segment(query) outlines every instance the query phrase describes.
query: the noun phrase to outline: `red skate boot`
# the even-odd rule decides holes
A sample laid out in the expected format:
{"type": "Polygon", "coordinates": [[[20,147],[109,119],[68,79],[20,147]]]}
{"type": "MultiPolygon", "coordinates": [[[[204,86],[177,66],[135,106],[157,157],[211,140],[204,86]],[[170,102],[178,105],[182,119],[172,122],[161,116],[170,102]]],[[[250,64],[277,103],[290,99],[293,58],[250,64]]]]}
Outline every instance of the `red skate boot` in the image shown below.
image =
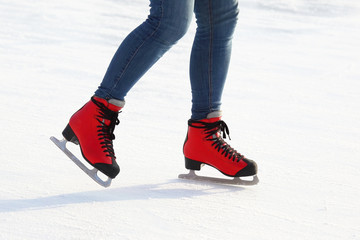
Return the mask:
{"type": "Polygon", "coordinates": [[[80,145],[81,151],[84,159],[97,169],[106,175],[110,178],[115,178],[118,174],[120,170],[118,164],[117,165],[112,140],[116,138],[113,133],[115,125],[119,124],[118,114],[124,105],[123,101],[113,99],[107,100],[97,97],[92,97],[90,101],[87,103],[71,117],[69,123],[62,133],[66,140],[80,145]]]}
{"type": "Polygon", "coordinates": [[[187,137],[184,144],[183,150],[185,158],[185,167],[190,170],[200,170],[201,166],[205,164],[212,166],[224,174],[231,177],[236,177],[253,176],[257,174],[257,166],[255,162],[246,158],[231,147],[223,140],[229,134],[229,130],[225,122],[221,120],[220,112],[214,112],[210,114],[208,118],[197,121],[189,119],[188,124],[188,130],[187,137]],[[223,132],[223,138],[221,136],[220,132],[223,132]]]}

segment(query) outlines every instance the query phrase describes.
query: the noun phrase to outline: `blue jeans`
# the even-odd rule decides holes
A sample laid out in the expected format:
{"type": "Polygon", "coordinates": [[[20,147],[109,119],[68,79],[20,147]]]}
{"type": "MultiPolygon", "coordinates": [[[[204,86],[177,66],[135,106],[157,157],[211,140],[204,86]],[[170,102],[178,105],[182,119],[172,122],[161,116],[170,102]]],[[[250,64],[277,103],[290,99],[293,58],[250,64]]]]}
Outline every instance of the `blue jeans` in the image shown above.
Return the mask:
{"type": "Polygon", "coordinates": [[[194,11],[196,17],[197,28],[190,59],[190,78],[192,93],[192,119],[197,120],[206,118],[209,113],[220,110],[222,93],[228,70],[231,52],[232,37],[236,26],[238,11],[238,0],[150,0],[150,13],[147,20],[130,33],[121,44],[114,56],[109,66],[102,82],[94,95],[107,99],[113,98],[123,100],[127,93],[142,76],[187,32],[194,11]]]}

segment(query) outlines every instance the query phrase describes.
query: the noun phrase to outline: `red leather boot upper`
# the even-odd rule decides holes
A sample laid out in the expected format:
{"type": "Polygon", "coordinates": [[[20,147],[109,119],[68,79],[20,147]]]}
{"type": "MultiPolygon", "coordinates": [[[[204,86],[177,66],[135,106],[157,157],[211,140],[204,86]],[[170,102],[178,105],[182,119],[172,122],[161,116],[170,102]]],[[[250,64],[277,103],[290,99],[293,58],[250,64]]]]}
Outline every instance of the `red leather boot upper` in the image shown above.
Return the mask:
{"type": "Polygon", "coordinates": [[[228,145],[222,138],[220,133],[223,132],[225,138],[229,131],[227,125],[221,119],[221,117],[216,117],[214,118],[204,119],[197,121],[189,120],[187,138],[185,141],[183,150],[185,157],[193,161],[204,163],[214,167],[223,173],[230,176],[239,176],[252,175],[256,174],[257,166],[256,168],[256,163],[246,158],[228,145]]]}
{"type": "Polygon", "coordinates": [[[113,176],[118,174],[119,168],[115,160],[115,154],[113,148],[112,141],[115,137],[113,133],[115,126],[120,122],[117,118],[121,107],[115,105],[110,103],[104,99],[96,97],[94,97],[70,118],[69,125],[74,132],[79,142],[83,156],[88,162],[100,170],[105,167],[105,172],[109,172],[107,175],[113,176]],[[103,166],[108,165],[110,166],[103,166]]]}

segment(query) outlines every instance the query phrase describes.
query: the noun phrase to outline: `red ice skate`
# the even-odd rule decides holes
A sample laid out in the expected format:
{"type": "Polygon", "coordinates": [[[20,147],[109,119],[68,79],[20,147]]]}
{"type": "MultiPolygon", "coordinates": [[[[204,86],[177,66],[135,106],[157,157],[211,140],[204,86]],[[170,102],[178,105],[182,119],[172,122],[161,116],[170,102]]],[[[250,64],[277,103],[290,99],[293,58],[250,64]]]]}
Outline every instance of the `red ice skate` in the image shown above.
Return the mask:
{"type": "Polygon", "coordinates": [[[115,178],[118,174],[120,170],[116,160],[115,154],[112,141],[115,137],[113,133],[115,125],[119,124],[118,114],[124,105],[123,101],[112,99],[108,101],[98,97],[92,97],[90,101],[87,103],[71,117],[69,123],[63,132],[63,135],[66,140],[80,145],[81,151],[84,159],[97,169],[106,175],[110,178],[115,178]]]}
{"type": "MultiPolygon", "coordinates": [[[[255,184],[259,181],[257,178],[252,181],[243,181],[238,177],[253,176],[257,174],[257,164],[253,161],[246,158],[231,147],[224,140],[229,133],[229,130],[225,122],[221,120],[220,112],[215,112],[209,115],[217,116],[196,121],[192,120],[188,120],[188,131],[183,150],[185,158],[185,167],[190,170],[190,175],[180,175],[181,178],[199,178],[195,175],[194,170],[200,170],[202,165],[205,164],[209,165],[217,169],[224,174],[231,177],[234,177],[235,181],[227,182],[234,184],[246,184],[246,182],[250,185],[255,184]],[[222,139],[221,132],[224,134],[222,139]]],[[[214,180],[214,178],[206,178],[209,180],[214,180]]]]}

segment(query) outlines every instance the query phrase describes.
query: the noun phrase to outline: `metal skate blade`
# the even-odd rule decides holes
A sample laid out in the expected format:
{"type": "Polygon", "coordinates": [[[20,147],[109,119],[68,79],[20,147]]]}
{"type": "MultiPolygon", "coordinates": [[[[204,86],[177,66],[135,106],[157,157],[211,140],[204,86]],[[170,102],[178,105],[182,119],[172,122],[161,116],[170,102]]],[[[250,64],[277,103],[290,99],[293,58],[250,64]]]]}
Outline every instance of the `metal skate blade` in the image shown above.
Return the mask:
{"type": "Polygon", "coordinates": [[[101,179],[98,175],[98,171],[96,168],[90,169],[85,166],[78,158],[69,151],[66,147],[67,140],[65,139],[63,139],[60,141],[56,138],[52,136],[50,139],[53,143],[71,159],[74,163],[90,177],[96,182],[100,185],[104,187],[109,187],[111,184],[112,179],[108,177],[109,178],[105,181],[101,179]]]}
{"type": "Polygon", "coordinates": [[[200,176],[197,175],[194,170],[190,170],[188,174],[181,174],[177,177],[183,179],[200,181],[218,183],[222,184],[237,185],[247,185],[249,186],[258,184],[259,180],[256,174],[253,176],[253,180],[245,180],[241,179],[238,177],[234,177],[233,179],[219,178],[210,177],[200,176]]]}

